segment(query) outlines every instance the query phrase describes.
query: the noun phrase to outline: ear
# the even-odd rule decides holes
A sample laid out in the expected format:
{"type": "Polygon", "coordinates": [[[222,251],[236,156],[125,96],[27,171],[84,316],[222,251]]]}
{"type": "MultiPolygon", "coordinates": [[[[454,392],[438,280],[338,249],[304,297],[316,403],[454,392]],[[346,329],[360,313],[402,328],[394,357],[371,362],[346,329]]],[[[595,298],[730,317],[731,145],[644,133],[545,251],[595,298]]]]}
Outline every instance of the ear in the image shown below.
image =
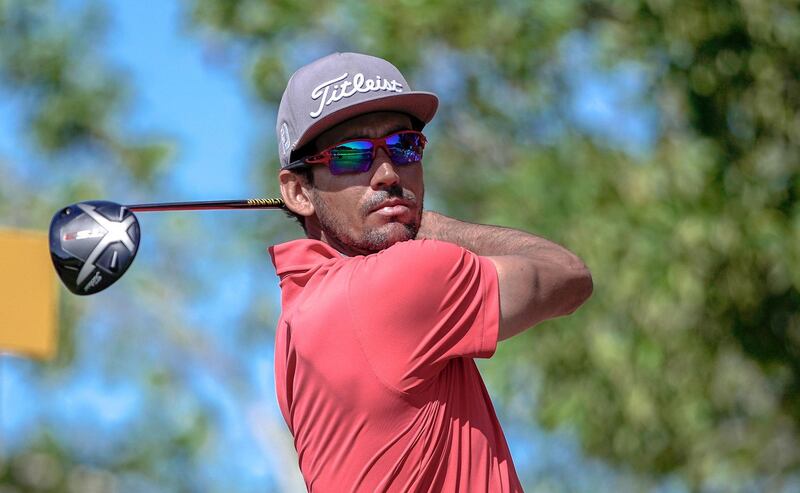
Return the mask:
{"type": "Polygon", "coordinates": [[[310,187],[303,176],[292,172],[288,170],[281,170],[279,174],[280,189],[281,195],[287,208],[293,212],[302,216],[309,217],[313,215],[315,211],[312,201],[310,199],[310,187]]]}

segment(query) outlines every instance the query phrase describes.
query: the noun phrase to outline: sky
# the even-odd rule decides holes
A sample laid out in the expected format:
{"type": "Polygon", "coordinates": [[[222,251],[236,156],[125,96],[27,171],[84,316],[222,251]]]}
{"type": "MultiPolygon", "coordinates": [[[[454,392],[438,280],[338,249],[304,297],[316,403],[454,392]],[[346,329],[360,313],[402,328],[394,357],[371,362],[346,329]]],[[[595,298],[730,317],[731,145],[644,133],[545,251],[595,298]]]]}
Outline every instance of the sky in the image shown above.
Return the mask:
{"type": "Polygon", "coordinates": [[[234,70],[221,70],[211,64],[197,39],[184,35],[180,2],[134,2],[114,0],[110,3],[113,16],[113,32],[107,50],[112,60],[117,60],[129,71],[137,91],[132,128],[146,130],[163,130],[178,140],[181,149],[174,166],[174,185],[178,194],[197,198],[249,197],[256,193],[247,179],[246,168],[251,145],[260,132],[272,139],[273,131],[254,101],[248,100],[243,81],[234,70]]]}
{"type": "MultiPolygon", "coordinates": [[[[43,377],[36,363],[12,356],[0,356],[0,447],[22,447],[44,422],[63,430],[63,438],[79,443],[88,458],[108,453],[112,447],[123,447],[130,430],[160,430],[159,426],[190,426],[199,409],[212,409],[220,433],[206,450],[201,481],[223,488],[236,476],[236,491],[260,491],[300,484],[295,471],[286,478],[286,449],[292,445],[274,401],[271,347],[262,343],[231,365],[208,368],[202,364],[201,352],[217,350],[223,355],[237,354],[240,342],[230,330],[230,323],[248,315],[244,312],[252,299],[237,296],[243,289],[277,304],[278,293],[271,269],[264,251],[259,249],[260,263],[253,264],[249,254],[223,268],[212,263],[191,263],[200,280],[217,279],[211,291],[189,302],[186,315],[197,327],[195,335],[206,343],[178,356],[159,351],[173,338],[187,337],[183,332],[158,333],[132,332],[130,342],[145,345],[156,341],[144,356],[149,364],[184,374],[183,386],[164,407],[148,401],[135,379],[109,375],[108,359],[98,357],[95,349],[118,345],[118,335],[109,332],[120,314],[96,299],[87,300],[79,336],[93,343],[76,357],[75,365],[59,375],[43,377]],[[224,386],[231,374],[243,384],[235,389],[224,386]]],[[[180,144],[167,180],[170,196],[151,197],[152,201],[240,198],[264,195],[256,186],[253,154],[265,139],[274,139],[273,116],[253,99],[236,63],[215,58],[212,47],[184,29],[180,1],[108,1],[112,33],[103,51],[112,63],[126,71],[135,90],[128,128],[143,133],[166,133],[180,144]]],[[[563,41],[564,63],[570,70],[569,90],[575,95],[569,112],[576,123],[599,140],[633,153],[646,152],[656,136],[655,113],[630,100],[643,86],[646,76],[631,64],[612,72],[593,71],[591,41],[576,35],[563,41]]],[[[592,491],[593,481],[621,481],[619,472],[584,457],[568,432],[546,433],[515,420],[511,411],[499,409],[516,463],[536,475],[538,471],[579,469],[584,473],[571,479],[575,491],[592,491]]],[[[15,149],[15,117],[18,111],[13,102],[0,100],[0,152],[16,154],[22,164],[29,158],[24,149],[15,149]]],[[[185,221],[213,221],[217,230],[204,238],[224,238],[225,222],[236,220],[228,213],[203,213],[185,221]]],[[[195,257],[212,258],[227,247],[197,239],[198,246],[188,253],[195,257]]],[[[140,477],[124,478],[123,490],[159,491],[157,485],[145,485],[140,477]]],[[[149,217],[139,219],[155,235],[176,225],[149,217]]],[[[150,316],[141,311],[147,300],[132,302],[129,315],[157,322],[162,314],[150,316]]],[[[117,362],[135,375],[137,362],[121,349],[117,362]]],[[[156,242],[142,241],[140,257],[157,257],[156,242]]],[[[275,306],[265,314],[264,325],[275,323],[275,306]]],[[[677,490],[667,481],[663,491],[677,490]]],[[[128,275],[136,282],[136,271],[128,275]]],[[[110,307],[121,302],[118,296],[110,307]]]]}

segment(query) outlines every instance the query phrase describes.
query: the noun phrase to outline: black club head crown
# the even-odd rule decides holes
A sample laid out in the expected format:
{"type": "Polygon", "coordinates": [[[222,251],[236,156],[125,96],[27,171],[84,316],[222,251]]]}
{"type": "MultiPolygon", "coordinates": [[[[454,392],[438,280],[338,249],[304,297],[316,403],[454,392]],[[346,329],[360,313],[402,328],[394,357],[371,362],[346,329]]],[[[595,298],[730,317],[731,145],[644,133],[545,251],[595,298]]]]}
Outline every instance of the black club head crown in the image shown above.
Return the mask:
{"type": "Polygon", "coordinates": [[[124,206],[106,201],[91,201],[79,203],[60,209],[54,216],[51,222],[49,236],[51,257],[59,277],[69,290],[76,294],[85,295],[96,293],[108,287],[123,275],[132,262],[137,252],[140,236],[139,224],[134,214],[124,206]]]}

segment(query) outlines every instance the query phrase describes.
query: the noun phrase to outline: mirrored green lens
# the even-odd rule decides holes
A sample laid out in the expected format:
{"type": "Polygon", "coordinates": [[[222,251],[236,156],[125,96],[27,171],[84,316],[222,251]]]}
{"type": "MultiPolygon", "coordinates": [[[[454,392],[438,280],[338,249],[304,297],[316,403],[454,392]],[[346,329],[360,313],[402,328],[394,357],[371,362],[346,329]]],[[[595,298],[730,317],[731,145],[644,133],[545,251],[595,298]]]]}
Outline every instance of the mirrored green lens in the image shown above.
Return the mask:
{"type": "Polygon", "coordinates": [[[330,170],[334,174],[361,172],[367,171],[371,165],[372,159],[372,152],[373,146],[371,142],[367,141],[352,141],[337,146],[330,151],[330,170]]]}

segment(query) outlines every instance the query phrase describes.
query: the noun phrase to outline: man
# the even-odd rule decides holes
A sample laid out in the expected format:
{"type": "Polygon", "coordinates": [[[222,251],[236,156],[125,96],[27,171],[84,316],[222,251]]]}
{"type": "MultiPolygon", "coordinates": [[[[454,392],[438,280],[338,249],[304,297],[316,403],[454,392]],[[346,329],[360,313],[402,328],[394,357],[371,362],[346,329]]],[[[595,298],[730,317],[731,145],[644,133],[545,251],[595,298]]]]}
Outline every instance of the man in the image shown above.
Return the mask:
{"type": "Polygon", "coordinates": [[[270,251],[282,288],[282,312],[277,330],[275,353],[276,384],[279,406],[293,435],[302,473],[309,491],[336,492],[363,491],[522,491],[506,442],[473,358],[492,356],[498,340],[507,339],[546,319],[571,313],[588,298],[592,289],[591,275],[580,259],[564,248],[539,237],[511,229],[466,223],[422,208],[424,193],[422,154],[427,140],[419,131],[433,118],[439,101],[434,94],[412,91],[399,71],[386,60],[359,54],[346,53],[327,56],[298,70],[289,81],[278,112],[281,193],[288,209],[302,222],[307,238],[272,247],[270,251]]]}

